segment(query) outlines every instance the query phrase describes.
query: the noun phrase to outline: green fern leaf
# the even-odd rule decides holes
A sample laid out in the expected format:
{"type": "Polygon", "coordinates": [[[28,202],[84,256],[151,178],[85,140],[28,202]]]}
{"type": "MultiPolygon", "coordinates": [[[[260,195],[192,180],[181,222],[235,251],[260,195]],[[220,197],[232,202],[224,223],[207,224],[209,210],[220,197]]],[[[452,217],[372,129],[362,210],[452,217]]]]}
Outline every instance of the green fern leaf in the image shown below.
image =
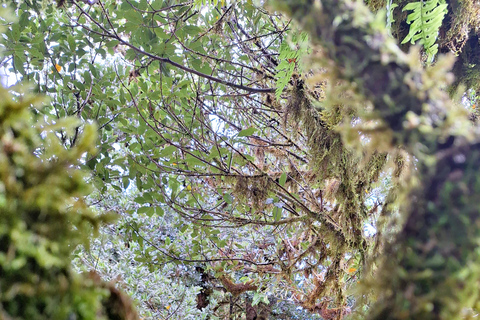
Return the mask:
{"type": "Polygon", "coordinates": [[[444,17],[447,12],[447,4],[438,0],[428,0],[424,1],[418,1],[407,4],[402,11],[414,11],[408,15],[406,22],[411,25],[409,32],[402,42],[402,44],[410,41],[413,44],[417,42],[423,45],[428,57],[428,61],[431,62],[438,51],[438,45],[435,43],[444,17]]]}
{"type": "Polygon", "coordinates": [[[280,99],[280,96],[290,80],[292,76],[296,66],[300,59],[308,50],[308,35],[305,33],[300,33],[302,34],[292,36],[292,46],[285,41],[281,44],[279,52],[279,59],[280,63],[276,68],[276,91],[275,93],[277,100],[280,99]]]}

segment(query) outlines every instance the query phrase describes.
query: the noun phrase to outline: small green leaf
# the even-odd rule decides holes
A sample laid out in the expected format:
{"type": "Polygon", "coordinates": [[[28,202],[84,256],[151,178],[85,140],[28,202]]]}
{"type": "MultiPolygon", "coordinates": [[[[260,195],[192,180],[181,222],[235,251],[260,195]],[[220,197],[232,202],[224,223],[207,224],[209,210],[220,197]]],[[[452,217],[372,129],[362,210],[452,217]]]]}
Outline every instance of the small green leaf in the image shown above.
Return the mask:
{"type": "Polygon", "coordinates": [[[150,217],[154,214],[154,207],[146,206],[144,207],[140,207],[137,211],[138,214],[145,214],[150,217]]]}
{"type": "Polygon", "coordinates": [[[169,156],[177,149],[176,147],[171,145],[172,146],[168,146],[163,149],[160,153],[160,157],[165,157],[169,156]]]}
{"type": "Polygon", "coordinates": [[[24,63],[24,59],[18,55],[14,55],[14,59],[13,60],[16,71],[23,75],[25,74],[24,63]]]}
{"type": "Polygon", "coordinates": [[[156,215],[161,216],[159,217],[163,217],[164,216],[164,212],[163,208],[159,207],[156,207],[155,210],[156,215]]]}
{"type": "Polygon", "coordinates": [[[287,175],[284,171],[284,174],[283,172],[280,178],[279,181],[280,186],[284,187],[285,184],[287,179],[287,175]]]}
{"type": "Polygon", "coordinates": [[[249,136],[253,134],[256,130],[256,128],[252,127],[249,128],[241,131],[240,131],[237,136],[240,137],[249,136]]]}
{"type": "Polygon", "coordinates": [[[141,13],[136,10],[132,10],[132,8],[129,8],[129,10],[126,10],[122,13],[124,14],[124,18],[128,21],[137,24],[139,24],[143,22],[143,18],[141,13]]]}
{"type": "Polygon", "coordinates": [[[138,196],[140,197],[136,197],[134,200],[136,203],[141,204],[145,204],[146,202],[145,198],[138,196]]]}
{"type": "Polygon", "coordinates": [[[124,189],[127,189],[130,183],[130,181],[128,177],[123,177],[122,180],[122,184],[124,189]]]}
{"type": "Polygon", "coordinates": [[[226,203],[231,204],[232,204],[233,200],[233,198],[230,194],[226,193],[223,195],[223,199],[224,199],[226,203]]]}
{"type": "Polygon", "coordinates": [[[76,48],[76,43],[74,37],[70,35],[67,36],[67,41],[69,45],[70,50],[73,52],[75,52],[76,48]]]}
{"type": "Polygon", "coordinates": [[[275,222],[280,221],[280,220],[282,216],[282,208],[278,207],[275,207],[273,210],[273,217],[275,222]]]}
{"type": "Polygon", "coordinates": [[[255,306],[261,302],[262,302],[263,298],[262,300],[262,295],[260,293],[256,292],[255,291],[252,301],[252,306],[255,306]]]}
{"type": "Polygon", "coordinates": [[[217,246],[221,248],[224,248],[227,244],[228,243],[224,240],[221,240],[217,242],[217,246]]]}

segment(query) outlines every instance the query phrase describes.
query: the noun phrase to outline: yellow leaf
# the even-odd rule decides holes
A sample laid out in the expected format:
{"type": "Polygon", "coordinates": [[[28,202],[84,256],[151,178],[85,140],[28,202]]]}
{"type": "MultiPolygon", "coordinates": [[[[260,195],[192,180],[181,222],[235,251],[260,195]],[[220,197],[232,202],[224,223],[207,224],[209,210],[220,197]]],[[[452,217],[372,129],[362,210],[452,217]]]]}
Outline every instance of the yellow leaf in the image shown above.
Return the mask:
{"type": "Polygon", "coordinates": [[[357,269],[352,267],[353,268],[349,268],[348,271],[348,273],[353,273],[357,271],[357,269]]]}
{"type": "Polygon", "coordinates": [[[62,68],[60,65],[56,64],[55,63],[55,67],[58,73],[59,72],[60,72],[62,68]]]}
{"type": "Polygon", "coordinates": [[[176,163],[172,163],[173,167],[174,166],[178,165],[176,163]]]}
{"type": "Polygon", "coordinates": [[[168,311],[171,307],[171,305],[169,305],[165,307],[168,311]]]}
{"type": "Polygon", "coordinates": [[[189,185],[185,188],[189,191],[193,190],[191,189],[193,188],[189,185]]]}

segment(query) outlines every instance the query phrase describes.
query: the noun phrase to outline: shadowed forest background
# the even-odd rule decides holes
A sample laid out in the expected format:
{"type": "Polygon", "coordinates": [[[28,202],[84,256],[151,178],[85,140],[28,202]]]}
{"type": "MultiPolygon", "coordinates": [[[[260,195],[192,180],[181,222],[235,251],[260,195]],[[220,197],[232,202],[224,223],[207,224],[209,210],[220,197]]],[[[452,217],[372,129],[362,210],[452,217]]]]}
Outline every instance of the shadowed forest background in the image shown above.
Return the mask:
{"type": "Polygon", "coordinates": [[[480,85],[480,2],[476,0],[366,0],[296,0],[266,1],[238,0],[0,0],[1,46],[0,70],[3,85],[0,91],[0,319],[212,319],[246,320],[275,319],[474,319],[480,311],[480,131],[478,126],[477,95],[480,85]]]}

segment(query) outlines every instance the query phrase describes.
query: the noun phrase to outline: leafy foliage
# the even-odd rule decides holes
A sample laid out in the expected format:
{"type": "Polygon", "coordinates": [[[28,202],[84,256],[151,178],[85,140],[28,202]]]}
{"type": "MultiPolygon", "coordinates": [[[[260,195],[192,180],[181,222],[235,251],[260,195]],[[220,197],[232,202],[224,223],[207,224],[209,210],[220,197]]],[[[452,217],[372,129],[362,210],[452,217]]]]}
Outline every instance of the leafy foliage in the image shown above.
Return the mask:
{"type": "Polygon", "coordinates": [[[155,247],[168,248],[170,244],[165,243],[167,239],[178,240],[164,220],[159,219],[155,216],[149,217],[145,215],[132,215],[121,218],[120,222],[115,225],[103,227],[100,231],[100,236],[93,241],[89,249],[79,250],[76,254],[76,266],[83,271],[96,270],[105,280],[114,282],[120,288],[128,292],[137,303],[140,316],[145,319],[162,319],[166,318],[182,320],[206,319],[209,314],[214,314],[213,310],[217,305],[212,296],[209,306],[201,310],[197,308],[197,296],[200,291],[201,276],[192,265],[171,262],[167,263],[160,263],[164,258],[150,257],[149,252],[156,251],[155,247]]]}
{"type": "MultiPolygon", "coordinates": [[[[77,148],[86,125],[94,120],[99,125],[97,150],[86,153],[83,164],[94,171],[88,183],[96,188],[90,199],[98,211],[114,211],[123,217],[118,225],[104,228],[101,239],[88,248],[75,251],[82,270],[94,270],[134,295],[145,317],[197,318],[311,318],[338,319],[348,314],[355,301],[350,293],[365,272],[375,274],[384,288],[392,286],[385,274],[364,267],[381,259],[391,240],[403,249],[402,234],[434,256],[442,251],[417,236],[421,230],[406,232],[394,217],[434,222],[439,233],[429,232],[450,247],[459,244],[441,237],[449,232],[434,215],[414,214],[401,204],[410,204],[410,177],[421,173],[423,190],[433,190],[427,163],[432,164],[436,148],[453,132],[449,124],[465,118],[456,108],[442,108],[452,105],[438,86],[449,84],[444,61],[435,69],[423,70],[416,56],[405,56],[385,32],[385,22],[381,14],[375,18],[360,2],[322,0],[322,10],[310,1],[272,1],[303,24],[308,37],[283,16],[248,1],[215,2],[142,0],[65,1],[59,10],[50,5],[52,1],[2,1],[21,17],[4,34],[6,58],[0,64],[7,74],[36,83],[36,90],[49,96],[53,104],[35,111],[39,118],[59,123],[72,115],[78,119],[71,130],[61,127],[55,131],[65,149],[77,148]],[[308,69],[300,63],[306,48],[319,45],[311,53],[308,69]]],[[[410,288],[414,278],[426,275],[406,267],[408,261],[432,262],[419,251],[393,250],[386,257],[398,265],[386,265],[399,285],[390,291],[408,299],[403,306],[416,302],[410,288]],[[400,278],[404,266],[413,276],[400,278]]],[[[394,299],[386,293],[386,314],[397,316],[394,299]]],[[[402,23],[398,10],[391,10],[388,21],[393,27],[402,23]]],[[[461,252],[459,263],[475,261],[467,252],[461,252]]],[[[424,288],[438,288],[436,282],[425,276],[424,288]]],[[[446,270],[439,267],[434,274],[449,280],[446,270]]],[[[441,191],[446,194],[464,192],[460,187],[441,191]]],[[[385,1],[367,1],[378,9],[385,1]]],[[[379,288],[364,279],[366,289],[379,288]]],[[[475,234],[475,230],[466,228],[464,234],[475,234]]],[[[431,198],[433,205],[446,202],[431,198]]],[[[468,202],[474,196],[463,193],[468,202]]],[[[472,181],[463,181],[472,190],[472,181]]],[[[400,1],[390,1],[391,9],[400,1]]],[[[417,208],[429,209],[419,202],[417,208]]]]}
{"type": "Polygon", "coordinates": [[[86,205],[81,198],[89,189],[84,179],[84,174],[76,168],[78,161],[85,152],[91,152],[95,136],[95,127],[91,125],[85,127],[82,137],[75,148],[66,151],[55,133],[60,128],[65,128],[71,132],[76,123],[75,119],[64,119],[55,123],[34,122],[35,117],[29,107],[39,107],[41,100],[21,87],[17,87],[8,92],[5,88],[0,89],[1,100],[0,107],[0,212],[0,271],[1,275],[0,314],[1,319],[62,319],[73,317],[80,319],[107,319],[100,302],[109,295],[95,283],[77,275],[70,269],[70,253],[77,244],[88,244],[90,231],[104,219],[95,215],[86,205]]]}
{"type": "MultiPolygon", "coordinates": [[[[87,122],[95,119],[99,124],[100,140],[97,153],[88,154],[86,165],[95,171],[91,182],[101,193],[111,189],[127,192],[134,185],[139,193],[133,199],[136,214],[162,218],[168,209],[179,215],[170,228],[178,230],[187,241],[178,236],[165,238],[165,248],[154,247],[136,252],[143,261],[156,261],[160,264],[171,260],[202,264],[210,284],[223,292],[219,302],[224,313],[235,312],[252,313],[275,312],[275,298],[287,305],[296,302],[305,310],[319,314],[333,307],[340,315],[352,303],[345,291],[356,282],[360,273],[349,274],[350,265],[360,266],[368,253],[369,235],[363,232],[365,222],[370,222],[373,203],[365,203],[370,196],[365,192],[375,187],[387,157],[382,154],[361,156],[347,149],[336,131],[344,116],[351,116],[348,110],[315,108],[312,102],[326,99],[324,84],[308,87],[305,76],[287,77],[287,69],[276,69],[282,64],[291,68],[306,50],[307,39],[305,35],[288,36],[288,22],[280,16],[271,14],[247,1],[222,8],[208,6],[198,12],[190,1],[173,6],[157,1],[106,1],[99,4],[66,5],[60,10],[21,3],[15,9],[29,14],[8,32],[7,52],[10,56],[21,55],[23,59],[16,70],[23,67],[23,78],[35,81],[39,90],[52,96],[53,106],[41,111],[43,115],[61,118],[73,114],[87,122]],[[286,72],[281,79],[291,86],[289,99],[275,99],[274,94],[279,72],[286,72]],[[22,39],[34,38],[40,33],[48,35],[33,43],[16,40],[17,29],[22,39]],[[267,296],[272,306],[253,306],[253,295],[256,301],[267,296]],[[290,37],[295,47],[285,47],[280,60],[277,54],[290,37]],[[246,300],[243,309],[235,307],[236,296],[246,300]],[[41,49],[49,59],[40,60],[35,53],[41,49]]],[[[80,125],[72,137],[61,132],[65,146],[76,146],[80,125]]],[[[215,300],[204,290],[207,303],[215,300]]]]}
{"type": "Polygon", "coordinates": [[[295,33],[292,37],[291,41],[285,41],[281,44],[279,53],[279,57],[280,63],[277,65],[276,70],[277,72],[275,76],[276,80],[276,88],[275,95],[277,99],[280,99],[282,93],[285,88],[290,81],[297,65],[301,65],[300,62],[301,58],[307,53],[308,49],[308,35],[305,33],[295,33]]]}
{"type": "MultiPolygon", "coordinates": [[[[96,231],[100,223],[111,220],[107,214],[100,215],[89,208],[84,199],[91,189],[86,180],[86,174],[79,168],[86,154],[95,152],[96,126],[91,124],[85,125],[80,135],[78,119],[71,117],[54,118],[48,114],[40,115],[40,111],[48,109],[40,95],[32,94],[27,85],[19,85],[7,89],[0,87],[0,238],[0,319],[99,319],[138,320],[137,316],[128,297],[109,284],[102,282],[95,273],[78,275],[71,268],[71,254],[77,245],[89,246],[92,231],[96,231]],[[65,147],[65,140],[75,136],[75,146],[65,147]]],[[[14,68],[25,71],[15,57],[14,68]]],[[[57,63],[56,70],[60,73],[61,69],[57,63]]],[[[13,26],[18,26],[17,21],[12,21],[13,26]]]]}
{"type": "Polygon", "coordinates": [[[425,1],[409,2],[401,11],[414,11],[408,15],[406,22],[411,25],[408,35],[403,39],[402,43],[411,42],[412,44],[416,42],[422,44],[428,56],[428,60],[431,61],[438,51],[438,44],[435,44],[443,19],[447,12],[447,4],[441,0],[429,0],[425,1]]]}
{"type": "Polygon", "coordinates": [[[224,6],[226,1],[224,0],[194,0],[194,2],[193,2],[196,7],[199,7],[209,5],[209,6],[212,5],[215,7],[220,3],[221,6],[224,6]]]}

